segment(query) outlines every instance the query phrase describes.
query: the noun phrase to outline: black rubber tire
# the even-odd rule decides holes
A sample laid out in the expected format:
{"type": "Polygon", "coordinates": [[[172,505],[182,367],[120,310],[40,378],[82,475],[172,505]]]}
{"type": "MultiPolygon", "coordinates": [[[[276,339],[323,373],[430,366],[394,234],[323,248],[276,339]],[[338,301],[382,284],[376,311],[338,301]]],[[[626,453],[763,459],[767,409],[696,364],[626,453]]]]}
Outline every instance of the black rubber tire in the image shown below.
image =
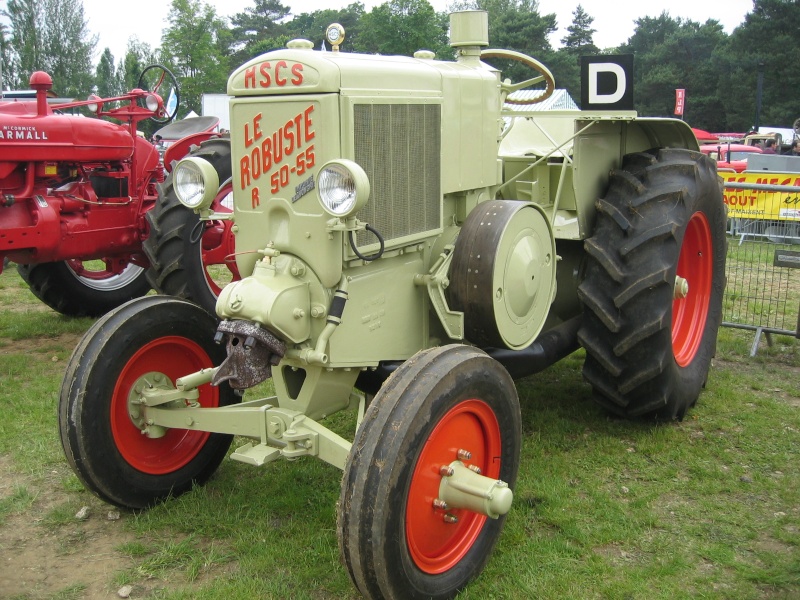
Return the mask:
{"type": "MultiPolygon", "coordinates": [[[[171,173],[160,188],[156,205],[145,215],[149,225],[149,235],[142,247],[151,264],[147,277],[153,287],[161,293],[183,298],[194,302],[214,313],[217,295],[208,284],[202,256],[202,225],[198,215],[181,204],[174,189],[171,173]]],[[[216,170],[221,184],[231,177],[231,149],[229,136],[206,140],[193,150],[189,155],[207,160],[216,170]]]]}
{"type": "Polygon", "coordinates": [[[49,307],[62,314],[74,317],[97,317],[102,315],[132,299],[146,295],[151,288],[146,275],[146,270],[131,264],[128,268],[138,270],[129,276],[123,275],[124,281],[104,280],[90,280],[79,277],[66,261],[33,264],[17,265],[17,270],[21,277],[28,285],[32,293],[49,307]]]}
{"type": "Polygon", "coordinates": [[[343,477],[337,516],[341,554],[353,582],[366,598],[451,598],[483,569],[503,527],[504,515],[497,520],[486,518],[471,545],[453,566],[435,575],[420,569],[412,556],[406,536],[406,517],[412,477],[431,433],[452,408],[467,400],[478,399],[487,404],[499,426],[501,450],[498,478],[513,488],[517,473],[521,442],[520,410],[515,384],[503,367],[478,349],[461,345],[452,345],[422,351],[407,361],[392,374],[372,401],[356,434],[343,477]]]}
{"type": "MultiPolygon", "coordinates": [[[[202,432],[167,431],[180,439],[171,442],[166,436],[160,440],[151,440],[142,435],[136,426],[113,412],[119,400],[127,398],[130,388],[125,379],[128,369],[141,363],[151,345],[170,340],[170,360],[158,361],[158,372],[164,373],[172,381],[193,371],[181,372],[171,360],[179,361],[173,347],[191,347],[199,350],[189,361],[202,358],[203,366],[217,366],[225,357],[225,349],[212,341],[218,321],[203,309],[187,301],[160,296],[149,296],[129,302],[101,318],[90,328],[72,354],[62,384],[59,402],[59,426],[62,445],[68,462],[84,485],[103,500],[121,507],[136,509],[148,507],[171,496],[177,496],[206,481],[215,471],[226,454],[232,439],[231,435],[211,434],[204,438],[202,432]],[[145,444],[163,442],[178,453],[191,443],[192,451],[184,452],[185,464],[148,469],[158,459],[145,444]],[[137,447],[122,448],[115,437],[114,424],[121,439],[142,440],[145,452],[137,456],[138,466],[124,457],[123,453],[141,451],[137,447]]],[[[217,387],[201,386],[200,404],[224,406],[239,400],[227,383],[217,387]]]]}
{"type": "MultiPolygon", "coordinates": [[[[587,258],[586,274],[577,292],[584,306],[583,322],[578,337],[586,352],[583,374],[592,387],[595,400],[614,413],[626,417],[646,417],[661,420],[682,419],[686,411],[695,404],[707,377],[721,320],[725,275],[726,243],[725,235],[726,213],[721,186],[713,161],[701,153],[680,149],[658,149],[626,156],[621,168],[612,172],[606,197],[597,202],[597,219],[594,234],[585,243],[587,258]],[[712,254],[706,270],[707,300],[697,303],[708,309],[704,320],[700,317],[695,331],[696,351],[679,364],[673,349],[673,292],[679,259],[690,221],[696,222],[703,217],[709,226],[705,236],[712,254]]],[[[688,270],[680,276],[699,278],[688,290],[702,289],[699,275],[688,270]]],[[[701,316],[703,307],[694,312],[701,316]]]]}

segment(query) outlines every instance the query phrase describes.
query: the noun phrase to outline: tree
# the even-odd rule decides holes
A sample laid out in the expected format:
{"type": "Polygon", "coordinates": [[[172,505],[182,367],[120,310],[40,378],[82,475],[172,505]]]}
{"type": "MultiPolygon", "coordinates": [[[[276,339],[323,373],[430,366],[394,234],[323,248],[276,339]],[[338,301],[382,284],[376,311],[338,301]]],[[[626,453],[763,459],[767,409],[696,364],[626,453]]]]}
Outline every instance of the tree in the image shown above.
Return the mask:
{"type": "Polygon", "coordinates": [[[419,50],[425,49],[433,51],[440,59],[453,57],[447,39],[448,22],[445,14],[436,12],[427,0],[392,0],[374,8],[361,17],[358,39],[353,42],[354,51],[392,55],[410,55],[419,50]]]}
{"type": "Polygon", "coordinates": [[[796,68],[800,61],[800,46],[797,42],[797,36],[800,29],[800,3],[796,0],[754,0],[754,10],[746,16],[744,23],[732,33],[724,53],[720,53],[719,59],[723,66],[719,91],[720,98],[729,117],[730,125],[744,132],[755,124],[757,78],[759,70],[763,70],[763,90],[760,125],[790,127],[800,115],[800,100],[794,92],[800,85],[800,71],[796,68]]]}
{"type": "Polygon", "coordinates": [[[172,0],[171,7],[168,17],[169,26],[163,31],[161,55],[166,65],[171,68],[178,79],[181,96],[181,115],[193,109],[197,113],[201,112],[200,101],[201,93],[224,92],[229,70],[228,62],[218,42],[227,35],[225,22],[217,16],[214,8],[198,0],[172,0]]]}
{"type": "Polygon", "coordinates": [[[43,58],[42,39],[43,35],[38,24],[42,22],[43,3],[39,0],[9,0],[6,9],[2,14],[10,20],[10,35],[9,40],[12,51],[12,59],[4,65],[8,71],[8,75],[4,74],[8,79],[12,88],[18,88],[28,87],[28,79],[33,72],[42,69],[43,58]]]}
{"type": "Polygon", "coordinates": [[[94,77],[92,63],[97,36],[90,36],[81,0],[9,0],[4,15],[9,19],[11,32],[9,41],[15,56],[11,63],[14,71],[12,78],[15,82],[26,85],[31,73],[43,69],[53,77],[54,87],[61,95],[80,97],[86,95],[92,86],[94,77]]]}
{"type": "Polygon", "coordinates": [[[101,56],[96,69],[95,80],[96,93],[101,97],[107,97],[119,95],[119,82],[117,78],[114,63],[114,58],[109,48],[105,48],[101,56]]]}
{"type": "Polygon", "coordinates": [[[14,79],[15,75],[14,62],[14,53],[9,39],[10,35],[9,29],[4,23],[0,23],[0,66],[2,69],[2,77],[0,80],[0,89],[10,89],[19,87],[15,83],[14,79]]]}
{"type": "MultiPolygon", "coordinates": [[[[552,52],[552,47],[549,41],[549,36],[557,30],[557,22],[555,13],[541,15],[538,11],[538,2],[534,0],[477,0],[477,7],[489,12],[489,35],[491,46],[519,51],[539,59],[552,52]]],[[[525,77],[529,77],[530,73],[526,73],[525,77]]]]}
{"type": "Polygon", "coordinates": [[[358,47],[361,28],[361,19],[365,13],[364,3],[356,2],[342,9],[328,9],[295,15],[293,19],[286,23],[286,29],[290,37],[307,39],[313,42],[315,48],[321,49],[327,27],[333,23],[340,23],[346,31],[344,47],[349,49],[358,47]]]}
{"type": "Polygon", "coordinates": [[[97,35],[90,35],[87,22],[85,18],[82,0],[44,0],[46,7],[44,18],[44,29],[46,33],[43,46],[46,64],[59,92],[68,97],[77,97],[84,98],[92,88],[94,83],[93,57],[97,43],[97,35]]]}
{"type": "Polygon", "coordinates": [[[129,91],[137,85],[140,76],[145,67],[158,62],[156,53],[149,44],[142,42],[135,37],[129,38],[125,56],[121,60],[116,69],[117,89],[122,93],[129,91]]]}
{"type": "Polygon", "coordinates": [[[593,44],[593,35],[597,30],[590,27],[595,20],[584,11],[583,7],[579,4],[573,13],[573,22],[567,29],[567,35],[560,40],[566,51],[576,56],[593,54],[597,54],[600,50],[593,44]]]}
{"type": "Polygon", "coordinates": [[[567,29],[567,35],[560,40],[564,47],[558,49],[550,67],[556,79],[558,87],[566,89],[574,99],[580,99],[581,95],[580,80],[580,57],[586,55],[594,55],[601,52],[593,42],[593,34],[597,31],[591,27],[594,18],[587,14],[579,4],[573,12],[573,22],[567,29]]]}
{"type": "Polygon", "coordinates": [[[232,57],[233,64],[238,65],[266,51],[285,45],[286,37],[286,27],[279,22],[289,17],[291,9],[281,4],[280,0],[254,0],[254,6],[234,15],[231,19],[230,46],[233,52],[232,57]]]}
{"type": "Polygon", "coordinates": [[[619,50],[635,53],[634,84],[634,96],[636,111],[645,116],[674,117],[675,88],[686,89],[686,104],[684,118],[695,126],[714,131],[726,130],[725,110],[719,96],[719,80],[722,70],[718,62],[719,48],[725,44],[726,36],[719,22],[712,19],[703,24],[692,21],[672,18],[665,12],[656,18],[646,17],[637,20],[634,35],[619,50]]]}

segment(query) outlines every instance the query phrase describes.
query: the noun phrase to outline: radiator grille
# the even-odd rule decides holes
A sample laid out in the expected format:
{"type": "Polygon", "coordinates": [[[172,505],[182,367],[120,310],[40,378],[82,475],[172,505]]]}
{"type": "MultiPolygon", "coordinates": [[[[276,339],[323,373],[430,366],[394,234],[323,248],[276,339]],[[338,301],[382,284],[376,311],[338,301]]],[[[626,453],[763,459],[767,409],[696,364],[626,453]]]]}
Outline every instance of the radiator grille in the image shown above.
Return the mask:
{"type": "MultiPolygon", "coordinates": [[[[354,106],[355,136],[355,160],[368,174],[371,186],[370,202],[358,213],[358,219],[373,226],[388,241],[410,235],[437,229],[441,226],[440,205],[440,106],[432,104],[359,104],[354,106]]],[[[359,246],[375,243],[375,238],[370,233],[358,232],[357,241],[359,246]]]]}

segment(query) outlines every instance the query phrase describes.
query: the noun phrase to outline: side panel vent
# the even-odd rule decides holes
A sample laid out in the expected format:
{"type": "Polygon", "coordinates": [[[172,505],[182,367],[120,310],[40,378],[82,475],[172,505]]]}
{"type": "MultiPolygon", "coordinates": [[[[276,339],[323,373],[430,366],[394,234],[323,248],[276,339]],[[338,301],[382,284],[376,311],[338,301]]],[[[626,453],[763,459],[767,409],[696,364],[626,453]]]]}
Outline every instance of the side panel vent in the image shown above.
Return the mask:
{"type": "MultiPolygon", "coordinates": [[[[358,213],[358,219],[373,226],[388,241],[438,229],[441,225],[440,157],[441,107],[436,104],[356,104],[354,108],[355,160],[366,172],[370,179],[371,193],[369,203],[358,213]]],[[[375,244],[375,237],[368,233],[358,232],[357,241],[359,246],[375,244]]]]}

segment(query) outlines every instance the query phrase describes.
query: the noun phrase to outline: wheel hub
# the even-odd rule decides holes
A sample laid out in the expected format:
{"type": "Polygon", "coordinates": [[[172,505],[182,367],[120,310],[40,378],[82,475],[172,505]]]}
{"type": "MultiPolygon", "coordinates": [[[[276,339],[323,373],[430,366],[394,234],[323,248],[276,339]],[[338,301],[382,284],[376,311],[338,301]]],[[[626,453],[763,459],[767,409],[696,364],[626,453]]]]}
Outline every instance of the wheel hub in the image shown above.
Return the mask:
{"type": "Polygon", "coordinates": [[[154,389],[171,390],[175,388],[169,378],[161,372],[148,372],[136,379],[130,390],[127,403],[128,407],[128,414],[134,426],[140,430],[143,435],[152,438],[159,438],[164,436],[166,432],[166,428],[155,425],[146,418],[145,411],[146,401],[144,397],[143,392],[148,389],[154,389]]]}
{"type": "Polygon", "coordinates": [[[441,477],[438,500],[448,508],[465,509],[496,519],[508,512],[513,500],[513,493],[505,482],[480,475],[480,469],[472,465],[467,466],[458,459],[442,467],[440,471],[441,477]]]}
{"type": "Polygon", "coordinates": [[[689,287],[688,280],[680,276],[676,276],[673,295],[673,299],[677,300],[680,299],[685,299],[688,295],[689,291],[689,287]]]}

